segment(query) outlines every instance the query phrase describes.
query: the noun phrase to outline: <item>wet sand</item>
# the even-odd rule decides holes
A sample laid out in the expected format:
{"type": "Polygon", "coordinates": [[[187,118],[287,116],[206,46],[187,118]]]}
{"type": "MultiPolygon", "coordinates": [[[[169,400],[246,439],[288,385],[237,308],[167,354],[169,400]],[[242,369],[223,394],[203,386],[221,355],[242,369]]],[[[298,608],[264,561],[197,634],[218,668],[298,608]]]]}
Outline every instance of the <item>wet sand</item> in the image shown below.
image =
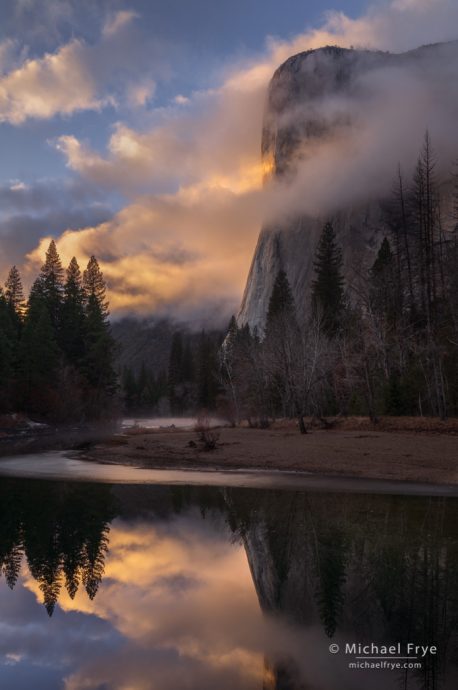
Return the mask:
{"type": "Polygon", "coordinates": [[[87,460],[155,469],[246,470],[271,470],[305,472],[323,476],[352,477],[450,485],[458,485],[458,436],[453,434],[335,429],[331,430],[314,430],[303,436],[295,429],[274,428],[265,430],[245,428],[220,428],[216,450],[206,451],[199,447],[196,432],[187,430],[134,430],[114,437],[87,450],[82,457],[87,460]]]}

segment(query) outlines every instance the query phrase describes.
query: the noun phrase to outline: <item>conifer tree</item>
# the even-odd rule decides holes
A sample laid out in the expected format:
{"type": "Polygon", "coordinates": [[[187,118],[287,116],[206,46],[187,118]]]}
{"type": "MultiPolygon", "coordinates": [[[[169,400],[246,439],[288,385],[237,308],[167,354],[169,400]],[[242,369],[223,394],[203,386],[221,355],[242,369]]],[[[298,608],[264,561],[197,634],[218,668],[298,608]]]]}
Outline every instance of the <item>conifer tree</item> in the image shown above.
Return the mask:
{"type": "Polygon", "coordinates": [[[56,336],[60,328],[64,289],[64,271],[54,240],[51,241],[46,254],[45,262],[42,266],[40,276],[42,291],[49,314],[52,326],[55,330],[56,336]]]}
{"type": "Polygon", "coordinates": [[[291,413],[294,406],[292,391],[294,384],[295,375],[294,371],[296,356],[295,347],[299,339],[299,331],[294,300],[289,282],[285,272],[280,269],[276,278],[269,303],[266,322],[265,339],[263,345],[266,369],[269,381],[269,396],[271,400],[273,410],[286,415],[291,413]]]}
{"type": "Polygon", "coordinates": [[[346,581],[346,554],[347,548],[346,539],[342,529],[331,530],[324,528],[318,537],[317,552],[317,566],[319,586],[317,595],[320,617],[326,634],[330,639],[334,636],[342,612],[345,599],[344,588],[346,581]]]}
{"type": "Polygon", "coordinates": [[[289,282],[286,274],[284,270],[279,270],[275,280],[270,299],[268,309],[266,320],[266,333],[268,334],[278,317],[286,316],[291,318],[295,317],[295,309],[294,300],[289,282]]]}
{"type": "Polygon", "coordinates": [[[85,325],[84,296],[81,271],[75,257],[73,257],[67,269],[66,280],[64,287],[64,296],[62,308],[62,315],[60,340],[65,354],[69,363],[75,366],[80,366],[84,353],[84,331],[85,325]]]}
{"type": "Polygon", "coordinates": [[[23,318],[25,310],[25,303],[22,282],[19,272],[16,266],[13,266],[10,270],[6,281],[4,295],[7,303],[11,311],[15,323],[19,324],[23,318]]]}
{"type": "MultiPolygon", "coordinates": [[[[94,404],[98,405],[104,396],[112,397],[116,388],[116,375],[114,369],[115,344],[111,332],[108,316],[108,303],[106,299],[106,285],[96,258],[92,256],[83,275],[83,285],[85,305],[84,352],[83,370],[87,380],[94,392],[94,404]]],[[[92,413],[98,414],[95,408],[92,413]]]]}
{"type": "Polygon", "coordinates": [[[0,287],[0,409],[7,409],[9,402],[9,396],[13,375],[17,345],[17,334],[14,327],[11,316],[11,311],[0,287]]]}
{"type": "Polygon", "coordinates": [[[50,316],[42,277],[38,278],[32,287],[28,303],[28,307],[23,329],[19,352],[20,381],[26,409],[31,409],[45,413],[49,411],[48,399],[50,391],[55,383],[59,360],[59,350],[50,316]]]}
{"type": "Polygon", "coordinates": [[[336,236],[332,223],[328,222],[324,227],[317,248],[314,265],[315,271],[315,278],[312,284],[312,308],[314,313],[322,317],[324,330],[330,336],[336,335],[340,327],[344,305],[344,281],[342,273],[342,252],[336,241],[336,236]]]}
{"type": "Polygon", "coordinates": [[[87,305],[90,298],[94,299],[105,322],[106,322],[109,315],[109,305],[106,296],[106,284],[97,260],[95,256],[91,256],[86,269],[83,275],[83,287],[84,297],[87,305]]]}

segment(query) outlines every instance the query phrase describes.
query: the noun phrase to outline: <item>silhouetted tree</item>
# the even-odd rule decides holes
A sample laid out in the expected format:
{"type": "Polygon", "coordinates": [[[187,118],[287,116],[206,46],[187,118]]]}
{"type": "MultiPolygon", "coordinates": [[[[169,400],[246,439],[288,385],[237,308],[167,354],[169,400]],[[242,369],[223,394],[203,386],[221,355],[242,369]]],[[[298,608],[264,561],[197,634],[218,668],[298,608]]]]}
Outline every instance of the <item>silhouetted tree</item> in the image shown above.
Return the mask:
{"type": "Polygon", "coordinates": [[[312,306],[313,314],[322,314],[323,327],[326,333],[331,336],[336,335],[341,325],[344,302],[344,281],[342,271],[343,264],[342,257],[342,252],[337,243],[334,229],[332,223],[328,222],[324,227],[317,247],[314,264],[315,272],[315,278],[312,284],[312,306]]]}
{"type": "Polygon", "coordinates": [[[62,316],[60,340],[63,352],[65,353],[68,363],[77,367],[81,365],[85,353],[84,344],[85,318],[84,304],[85,300],[83,289],[81,272],[79,266],[75,257],[73,257],[67,269],[62,308],[62,316]]]}
{"type": "Polygon", "coordinates": [[[38,278],[32,286],[19,351],[19,378],[24,408],[36,412],[48,413],[52,407],[52,392],[56,382],[60,353],[48,307],[48,302],[44,287],[42,278],[38,278]]]}
{"type": "Polygon", "coordinates": [[[4,294],[6,302],[10,310],[13,324],[19,335],[21,323],[23,319],[25,310],[25,302],[21,278],[18,270],[16,266],[13,266],[10,270],[6,281],[4,294]]]}
{"type": "Polygon", "coordinates": [[[90,388],[91,408],[92,416],[103,415],[107,410],[106,405],[113,397],[116,390],[116,377],[114,366],[115,345],[108,319],[108,303],[106,299],[106,285],[96,258],[92,256],[83,275],[83,285],[85,306],[84,357],[82,364],[82,370],[90,388]]]}
{"type": "Polygon", "coordinates": [[[39,279],[42,293],[56,337],[59,332],[61,324],[62,308],[64,292],[64,270],[54,240],[51,240],[50,244],[46,253],[45,261],[40,272],[39,279]]]}

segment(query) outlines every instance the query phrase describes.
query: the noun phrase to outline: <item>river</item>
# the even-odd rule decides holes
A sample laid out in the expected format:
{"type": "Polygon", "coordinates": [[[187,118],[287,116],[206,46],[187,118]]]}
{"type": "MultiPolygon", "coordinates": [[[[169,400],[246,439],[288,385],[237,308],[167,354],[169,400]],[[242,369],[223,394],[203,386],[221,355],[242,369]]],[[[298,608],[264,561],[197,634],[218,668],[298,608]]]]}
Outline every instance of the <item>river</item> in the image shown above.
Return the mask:
{"type": "Polygon", "coordinates": [[[263,473],[163,473],[137,476],[148,470],[89,465],[65,454],[43,454],[36,457],[12,458],[0,462],[0,630],[0,689],[7,690],[368,690],[415,689],[454,690],[458,687],[458,499],[446,490],[394,485],[331,481],[263,473]],[[408,643],[428,647],[427,653],[408,647],[408,643]],[[370,669],[369,664],[389,665],[370,669]]]}

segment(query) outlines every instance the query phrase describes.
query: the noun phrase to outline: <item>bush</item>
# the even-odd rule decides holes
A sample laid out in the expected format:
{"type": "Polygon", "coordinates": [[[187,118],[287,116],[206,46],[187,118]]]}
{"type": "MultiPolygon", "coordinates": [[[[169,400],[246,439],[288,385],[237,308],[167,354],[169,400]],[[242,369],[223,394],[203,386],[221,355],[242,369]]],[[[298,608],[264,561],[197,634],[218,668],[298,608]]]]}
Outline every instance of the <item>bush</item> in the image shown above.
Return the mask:
{"type": "Polygon", "coordinates": [[[194,429],[196,433],[202,450],[207,451],[211,451],[216,449],[220,435],[216,430],[211,429],[209,417],[206,413],[203,413],[198,416],[194,429]]]}

